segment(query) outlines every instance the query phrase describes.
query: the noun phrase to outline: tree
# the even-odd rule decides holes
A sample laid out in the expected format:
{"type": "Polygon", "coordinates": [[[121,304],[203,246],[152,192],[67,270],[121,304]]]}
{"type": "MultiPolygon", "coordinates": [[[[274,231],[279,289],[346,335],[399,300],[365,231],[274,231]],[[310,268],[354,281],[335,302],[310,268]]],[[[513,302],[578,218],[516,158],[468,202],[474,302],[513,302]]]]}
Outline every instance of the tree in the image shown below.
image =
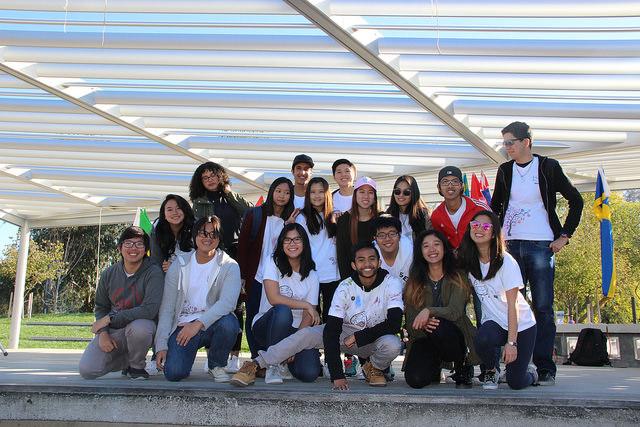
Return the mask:
{"type": "MultiPolygon", "coordinates": [[[[34,292],[35,296],[36,307],[40,304],[42,294],[41,289],[45,283],[54,279],[66,268],[66,264],[63,258],[63,244],[59,242],[52,242],[45,240],[38,242],[32,239],[30,243],[29,250],[25,283],[25,293],[34,292]]],[[[0,259],[0,297],[4,307],[8,308],[9,295],[14,289],[18,255],[18,244],[15,242],[5,249],[2,259],[0,259]]]]}

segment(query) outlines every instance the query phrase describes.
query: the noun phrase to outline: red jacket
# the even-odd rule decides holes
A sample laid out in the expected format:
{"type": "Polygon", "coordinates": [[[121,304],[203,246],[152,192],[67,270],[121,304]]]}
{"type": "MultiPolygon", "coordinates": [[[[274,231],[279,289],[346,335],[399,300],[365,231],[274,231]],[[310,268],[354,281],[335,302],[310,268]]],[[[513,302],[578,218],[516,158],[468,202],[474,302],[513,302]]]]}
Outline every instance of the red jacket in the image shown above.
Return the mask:
{"type": "Polygon", "coordinates": [[[484,210],[490,210],[489,206],[479,201],[463,196],[466,201],[466,208],[459,222],[457,230],[454,226],[446,210],[444,201],[431,213],[431,220],[433,228],[443,233],[447,238],[453,249],[457,249],[460,245],[468,225],[474,215],[478,212],[484,210]]]}

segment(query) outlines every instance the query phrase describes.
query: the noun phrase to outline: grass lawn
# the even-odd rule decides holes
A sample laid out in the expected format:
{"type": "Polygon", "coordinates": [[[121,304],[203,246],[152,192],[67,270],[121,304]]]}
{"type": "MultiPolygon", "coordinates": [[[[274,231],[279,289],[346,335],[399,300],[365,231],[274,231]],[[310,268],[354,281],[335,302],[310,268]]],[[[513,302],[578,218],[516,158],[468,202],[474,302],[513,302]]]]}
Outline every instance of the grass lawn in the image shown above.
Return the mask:
{"type": "MultiPolygon", "coordinates": [[[[93,313],[76,313],[74,314],[41,314],[35,315],[30,319],[23,319],[21,330],[21,336],[19,348],[48,348],[71,349],[85,349],[87,342],[72,342],[38,341],[29,339],[36,336],[59,337],[93,338],[90,328],[81,326],[77,327],[63,326],[30,326],[25,324],[29,322],[85,322],[89,323],[94,321],[94,317],[93,313]]],[[[0,317],[0,342],[7,348],[9,340],[10,322],[9,317],[0,317]]],[[[248,347],[244,333],[241,351],[248,352],[248,347]]]]}

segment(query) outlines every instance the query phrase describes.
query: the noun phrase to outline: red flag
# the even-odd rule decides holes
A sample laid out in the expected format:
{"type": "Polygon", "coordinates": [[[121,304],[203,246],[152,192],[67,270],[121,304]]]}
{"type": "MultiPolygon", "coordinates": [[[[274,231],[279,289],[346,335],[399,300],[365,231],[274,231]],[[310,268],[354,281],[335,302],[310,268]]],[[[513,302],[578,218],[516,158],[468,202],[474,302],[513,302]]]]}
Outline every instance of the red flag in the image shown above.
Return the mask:
{"type": "Polygon", "coordinates": [[[480,182],[475,173],[472,174],[471,185],[470,196],[472,199],[479,200],[485,202],[484,197],[482,193],[482,187],[480,182]]]}
{"type": "Polygon", "coordinates": [[[264,203],[264,199],[261,195],[256,203],[256,207],[260,206],[264,203]]]}

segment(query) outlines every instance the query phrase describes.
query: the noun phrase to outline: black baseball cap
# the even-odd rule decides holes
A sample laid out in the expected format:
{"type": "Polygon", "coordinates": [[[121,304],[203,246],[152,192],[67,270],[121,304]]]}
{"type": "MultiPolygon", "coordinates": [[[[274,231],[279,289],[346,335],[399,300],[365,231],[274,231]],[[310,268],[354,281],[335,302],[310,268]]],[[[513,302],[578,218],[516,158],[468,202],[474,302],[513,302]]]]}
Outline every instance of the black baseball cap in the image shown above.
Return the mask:
{"type": "Polygon", "coordinates": [[[314,163],[311,157],[305,154],[300,154],[296,156],[295,157],[292,164],[292,171],[298,163],[305,163],[309,164],[312,168],[314,167],[314,163]]]}
{"type": "Polygon", "coordinates": [[[438,178],[438,183],[445,177],[450,176],[458,178],[461,181],[463,181],[463,177],[462,172],[458,167],[452,166],[446,166],[439,171],[438,178]]]}

